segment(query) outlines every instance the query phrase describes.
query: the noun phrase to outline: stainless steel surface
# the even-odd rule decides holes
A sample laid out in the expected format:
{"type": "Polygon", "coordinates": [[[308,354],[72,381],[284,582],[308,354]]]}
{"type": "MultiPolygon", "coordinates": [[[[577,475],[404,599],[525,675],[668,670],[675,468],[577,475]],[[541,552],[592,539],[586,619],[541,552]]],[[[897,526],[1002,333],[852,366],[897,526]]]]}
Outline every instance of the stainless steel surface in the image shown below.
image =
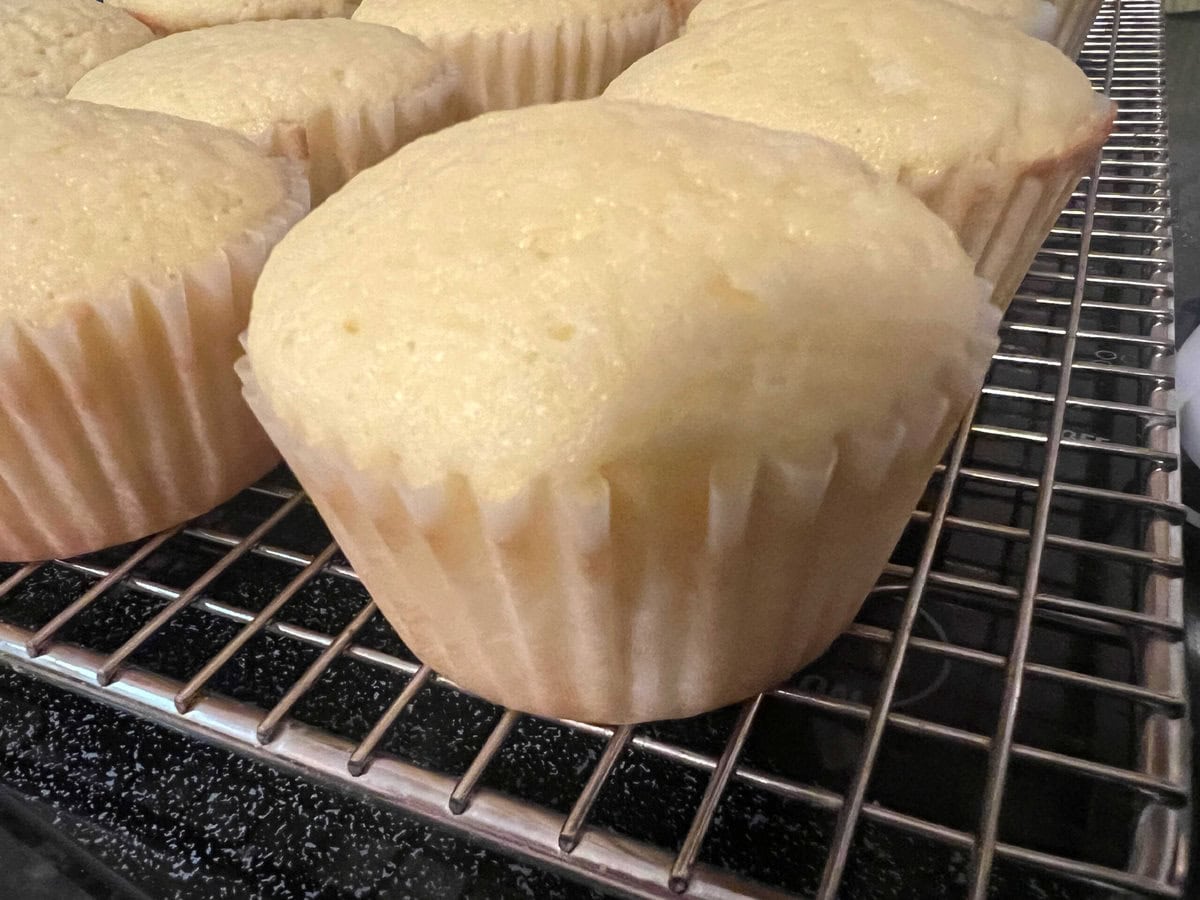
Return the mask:
{"type": "Polygon", "coordinates": [[[633,735],[634,726],[625,724],[618,727],[609,739],[597,764],[563,824],[559,837],[559,845],[562,851],[569,854],[576,847],[589,815],[600,791],[611,774],[620,757],[625,751],[633,735]]]}
{"type": "MultiPolygon", "coordinates": [[[[97,674],[97,681],[103,687],[111,682],[126,659],[181,611],[197,599],[206,588],[296,508],[302,498],[297,496],[288,500],[245,539],[237,544],[217,562],[142,627],[119,648],[110,654],[97,674]]],[[[39,646],[44,646],[51,634],[40,633],[34,637],[39,646]]]]}
{"type": "MultiPolygon", "coordinates": [[[[0,569],[0,659],[27,672],[289,770],[382,800],[536,862],[632,896],[758,897],[785,893],[773,878],[720,865],[705,855],[726,812],[753,796],[771,797],[829,821],[810,886],[822,898],[855,894],[867,830],[879,829],[958,856],[940,876],[975,898],[995,892],[1001,866],[1085,887],[1163,897],[1184,896],[1190,799],[1190,734],[1184,677],[1178,448],[1172,408],[1172,290],[1159,1],[1109,0],[1080,58],[1091,79],[1122,105],[1115,133],[1051,235],[1010,311],[992,374],[870,601],[890,614],[885,624],[864,612],[824,662],[863,652],[879,656],[864,692],[833,690],[820,665],[732,713],[719,745],[690,742],[669,729],[554,722],[598,748],[580,784],[560,811],[492,784],[488,778],[530,717],[505,710],[466,763],[452,773],[402,759],[387,742],[417,705],[445,703],[455,686],[402,653],[379,648],[365,638],[379,613],[363,592],[343,626],[293,620],[283,614],[321,579],[355,587],[357,578],[332,545],[295,540],[279,527],[310,508],[302,493],[268,480],[248,496],[267,507],[242,531],[204,519],[114,554],[0,569]],[[1052,787],[1062,779],[1119,792],[1133,824],[1106,832],[1104,855],[1037,840],[1021,815],[1032,794],[1012,783],[1020,766],[1032,769],[1052,787]],[[631,755],[698,777],[701,788],[679,838],[668,845],[611,829],[598,811],[631,755]],[[303,705],[345,663],[405,679],[351,739],[304,721],[303,705]],[[939,815],[885,800],[898,786],[888,742],[916,741],[922,755],[972,759],[980,774],[960,780],[971,790],[946,800],[939,815]],[[222,696],[217,676],[268,638],[302,648],[313,656],[271,701],[259,705],[222,696]],[[751,752],[756,733],[814,717],[837,728],[811,731],[820,753],[841,759],[844,780],[806,779],[751,752]],[[224,642],[181,678],[146,669],[139,661],[186,614],[224,624],[224,642]],[[1122,752],[1092,752],[1088,732],[1072,745],[1055,741],[1076,698],[1118,705],[1132,739],[1122,752]],[[145,622],[106,648],[75,640],[79,622],[119,590],[126,605],[146,602],[145,622]],[[8,606],[36,581],[62,575],[85,585],[43,620],[29,626],[10,622],[8,606]],[[979,693],[982,725],[939,712],[955,666],[998,685],[993,700],[979,693]],[[223,590],[223,578],[249,564],[287,572],[260,604],[223,590]],[[148,567],[183,541],[216,558],[179,585],[148,567]],[[985,623],[962,632],[939,623],[935,608],[985,623]],[[1129,658],[1128,666],[1099,663],[1114,647],[1129,658]],[[1048,654],[1054,640],[1091,650],[1048,654]]],[[[552,743],[538,748],[548,762],[565,760],[565,750],[552,743]]],[[[1093,742],[1106,742],[1102,713],[1095,713],[1093,742]]],[[[1081,840],[1109,827],[1100,820],[1084,823],[1081,840]]]]}
{"type": "Polygon", "coordinates": [[[749,736],[763,699],[761,695],[744,703],[733,727],[731,735],[715,766],[712,776],[697,808],[694,818],[670,872],[669,885],[677,894],[686,891],[697,861],[701,847],[710,828],[718,805],[721,801],[749,736]]]}
{"type": "MultiPolygon", "coordinates": [[[[836,894],[841,882],[858,818],[861,813],[867,788],[884,734],[907,649],[913,642],[911,635],[934,560],[935,554],[961,472],[963,458],[971,431],[970,426],[961,428],[954,441],[950,459],[942,474],[942,484],[917,568],[912,573],[901,620],[893,634],[885,636],[892,647],[879,696],[869,714],[866,739],[855,775],[842,807],[819,891],[821,898],[833,898],[836,894]]],[[[979,404],[975,401],[964,418],[969,423],[975,419],[979,404]]]]}

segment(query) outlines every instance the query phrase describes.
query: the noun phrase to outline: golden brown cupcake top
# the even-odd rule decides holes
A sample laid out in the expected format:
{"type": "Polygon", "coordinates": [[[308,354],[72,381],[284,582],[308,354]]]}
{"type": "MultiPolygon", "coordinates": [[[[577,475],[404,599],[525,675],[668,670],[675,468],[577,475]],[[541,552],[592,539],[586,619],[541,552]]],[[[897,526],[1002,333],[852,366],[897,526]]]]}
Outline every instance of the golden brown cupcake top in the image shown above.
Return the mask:
{"type": "Polygon", "coordinates": [[[993,18],[938,0],[775,0],[689,29],[682,37],[636,63],[608,87],[607,97],[682,106],[776,128],[813,133],[850,147],[884,174],[911,182],[942,175],[959,165],[1023,168],[1062,155],[1090,137],[1109,120],[1109,105],[1095,94],[1083,73],[1056,49],[993,18]]]}
{"type": "Polygon", "coordinates": [[[77,80],[93,67],[152,40],[154,35],[145,25],[110,4],[101,4],[91,0],[0,0],[0,95],[63,97],[77,80]]]}
{"type": "Polygon", "coordinates": [[[288,163],[264,156],[252,143],[225,129],[166,116],[78,102],[0,97],[0,246],[0,327],[8,320],[46,325],[79,299],[92,301],[128,281],[177,277],[178,270],[206,258],[266,218],[288,198],[288,163]]]}
{"type": "Polygon", "coordinates": [[[320,18],[330,16],[349,16],[355,4],[350,0],[106,0],[107,4],[124,8],[152,28],[156,33],[163,34],[243,21],[300,18],[320,18]]]}
{"type": "Polygon", "coordinates": [[[391,28],[335,19],[250,22],[207,28],[171,35],[94,70],[71,91],[71,98],[130,108],[152,110],[230,128],[266,145],[271,131],[282,123],[306,123],[321,111],[356,111],[365,105],[386,103],[429,86],[436,78],[448,78],[444,61],[415,38],[391,28]]]}
{"type": "Polygon", "coordinates": [[[487,496],[505,496],[545,472],[584,482],[616,460],[639,454],[680,462],[695,453],[787,454],[828,447],[840,430],[888,415],[899,389],[969,394],[964,374],[984,303],[970,263],[949,229],[906,191],[877,179],[849,152],[821,140],[668,108],[597,100],[541,106],[483,117],[415,142],[357,178],[298,226],[274,251],[257,288],[248,337],[254,375],[281,418],[310,442],[337,447],[355,464],[424,484],[461,471],[487,496]]]}

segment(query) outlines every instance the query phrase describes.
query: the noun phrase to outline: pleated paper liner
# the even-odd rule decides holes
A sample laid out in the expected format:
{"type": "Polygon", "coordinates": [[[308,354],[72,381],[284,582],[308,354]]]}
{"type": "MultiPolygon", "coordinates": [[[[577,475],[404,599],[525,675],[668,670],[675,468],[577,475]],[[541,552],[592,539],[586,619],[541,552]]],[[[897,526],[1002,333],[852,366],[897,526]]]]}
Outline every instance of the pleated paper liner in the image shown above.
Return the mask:
{"type": "Polygon", "coordinates": [[[303,429],[281,420],[256,381],[248,358],[237,363],[249,402],[318,508],[384,614],[416,655],[466,689],[497,703],[539,714],[613,723],[685,716],[738,700],[781,681],[824,651],[855,615],[896,542],[946,442],[988,369],[1000,313],[981,299],[978,333],[945,365],[938,382],[944,392],[902,397],[887,421],[869,422],[800,459],[698,455],[683,462],[616,461],[585,484],[546,472],[507,500],[480,496],[467,474],[447,472],[436,484],[411,485],[394,471],[363,471],[336,448],[309,443],[303,429]]]}
{"type": "Polygon", "coordinates": [[[67,307],[56,321],[41,328],[9,321],[0,325],[0,560],[19,561],[71,556],[139,538],[204,513],[259,478],[278,462],[278,455],[243,400],[233,365],[240,353],[237,337],[246,326],[253,288],[271,249],[308,210],[308,186],[299,163],[279,160],[287,175],[287,197],[265,222],[197,264],[150,281],[129,281],[67,307]]]}
{"type": "Polygon", "coordinates": [[[899,172],[898,181],[910,189],[955,231],[968,254],[976,263],[976,274],[995,285],[993,303],[1006,310],[1039,250],[1082,176],[1089,172],[1111,130],[1116,106],[1097,94],[1097,110],[1087,129],[1066,152],[1028,165],[1021,172],[1009,173],[988,159],[973,161],[929,177],[899,172]]]}
{"type": "Polygon", "coordinates": [[[459,73],[452,63],[444,62],[425,86],[404,95],[373,103],[365,102],[357,109],[324,108],[304,122],[278,122],[264,135],[247,135],[266,151],[306,162],[313,207],[317,206],[359,172],[376,164],[417,138],[453,124],[460,116],[458,109],[459,73]]]}
{"type": "Polygon", "coordinates": [[[566,100],[589,99],[600,95],[608,84],[629,65],[674,37],[678,27],[672,7],[662,2],[649,2],[639,11],[611,18],[587,17],[564,21],[558,25],[492,33],[474,31],[438,36],[419,35],[430,47],[455,63],[461,73],[460,118],[468,118],[486,112],[566,100]]]}
{"type": "Polygon", "coordinates": [[[691,14],[702,0],[668,0],[668,2],[673,8],[680,28],[684,29],[691,14]]]}

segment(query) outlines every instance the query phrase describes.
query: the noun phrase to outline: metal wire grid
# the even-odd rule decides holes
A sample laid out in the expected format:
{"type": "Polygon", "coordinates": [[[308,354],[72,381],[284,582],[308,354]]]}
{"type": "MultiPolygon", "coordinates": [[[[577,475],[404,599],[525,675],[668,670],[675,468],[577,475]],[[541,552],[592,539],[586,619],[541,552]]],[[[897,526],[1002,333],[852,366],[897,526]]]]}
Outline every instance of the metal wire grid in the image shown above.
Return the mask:
{"type": "Polygon", "coordinates": [[[969,855],[966,893],[987,897],[997,859],[1105,890],[1182,897],[1186,860],[1189,728],[1185,703],[1176,431],[1170,405],[1173,337],[1159,0],[1110,0],[1097,22],[1080,60],[1097,87],[1121,103],[1115,135],[1056,227],[1012,309],[992,376],[931,485],[928,503],[914,513],[915,553],[890,565],[876,592],[901,603],[897,624],[890,629],[859,620],[844,640],[888,648],[873,704],[791,684],[742,705],[720,753],[704,753],[635,728],[558,723],[606,744],[566,817],[480,784],[522,716],[505,710],[462,775],[453,777],[402,761],[380,750],[385,737],[418,697],[453,686],[423,665],[367,646],[357,638],[377,612],[369,599],[338,634],[330,634],[276,618],[283,608],[320,575],[357,581],[332,542],[314,554],[266,539],[307,501],[299,491],[264,484],[253,489],[279,503],[245,536],[195,524],[151,538],[114,565],[88,558],[23,566],[0,581],[0,599],[15,595],[36,573],[58,568],[97,580],[36,631],[0,621],[0,657],[18,668],[277,765],[369,794],[513,852],[634,896],[769,896],[771,887],[699,861],[715,815],[734,783],[823,810],[836,819],[816,893],[826,898],[837,896],[864,821],[906,833],[969,855]],[[1049,852],[1001,838],[1007,779],[1014,762],[1117,786],[1142,799],[1124,868],[1049,852]],[[950,827],[870,799],[884,735],[895,732],[987,756],[974,830],[950,827]],[[623,756],[633,749],[709,775],[686,835],[678,847],[658,847],[614,835],[589,823],[594,806],[623,756]],[[842,793],[746,765],[741,754],[767,700],[863,723],[854,775],[842,793]],[[1017,740],[1022,698],[1048,685],[1116,698],[1138,709],[1136,764],[1117,765],[1017,740]],[[1004,674],[996,728],[988,735],[902,711],[895,697],[906,667],[916,653],[1004,674]],[[340,657],[401,673],[408,683],[356,744],[296,721],[291,714],[340,657]],[[272,633],[321,651],[269,711],[209,691],[214,676],[260,634],[272,633]],[[129,665],[130,658],[189,607],[237,624],[237,634],[184,682],[129,665]],[[999,653],[914,633],[933,590],[1014,614],[1009,651],[999,653]],[[1030,660],[1031,634],[1042,619],[1074,633],[1116,635],[1134,650],[1134,676],[1126,679],[1030,660]],[[117,649],[104,653],[58,639],[72,622],[117,586],[166,603],[117,649]],[[1078,566],[1126,566],[1138,583],[1136,601],[1127,606],[1055,590],[1045,560],[1056,553],[1078,566]],[[211,586],[240,561],[254,556],[293,566],[295,576],[256,613],[213,595],[211,586]],[[1135,513],[1144,524],[1134,542],[1097,540],[1058,529],[1056,503],[1104,504],[1135,513]],[[220,558],[183,590],[139,575],[140,566],[182,537],[222,549],[220,558]],[[996,487],[1033,494],[1034,503],[1002,522],[961,511],[959,500],[974,490],[996,487]],[[954,565],[955,544],[962,536],[997,540],[1023,551],[995,568],[954,565]],[[1118,459],[1140,467],[1134,481],[1115,488],[1098,475],[1093,459],[1118,459]],[[993,463],[981,446],[990,441],[1016,448],[1023,462],[1015,468],[993,463]],[[1083,478],[1062,462],[1069,453],[1084,457],[1083,478]],[[1012,403],[1036,411],[1014,426],[1012,403]],[[1079,414],[1091,417],[1091,432],[1074,426],[1079,414]],[[1004,378],[1005,368],[1035,381],[1004,378]],[[1115,426],[1116,420],[1137,422],[1132,431],[1115,426]]]}

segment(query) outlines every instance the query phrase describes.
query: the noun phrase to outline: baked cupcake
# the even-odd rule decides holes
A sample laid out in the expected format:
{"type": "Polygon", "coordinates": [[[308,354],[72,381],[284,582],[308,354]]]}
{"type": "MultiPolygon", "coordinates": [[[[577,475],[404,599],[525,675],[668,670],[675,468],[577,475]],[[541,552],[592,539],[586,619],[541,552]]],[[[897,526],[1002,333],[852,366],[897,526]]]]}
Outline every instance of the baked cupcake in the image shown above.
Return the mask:
{"type": "Polygon", "coordinates": [[[520,710],[596,721],[621,722],[690,715],[767,689],[819,654],[851,620],[887,558],[957,420],[978,388],[994,348],[998,314],[950,230],[907,192],[872,175],[849,152],[825,142],[685,111],[595,100],[492,114],[415,142],[359,177],[298,226],[274,251],[256,291],[242,371],[249,400],[389,620],[417,655],[467,689],[520,710]]]}
{"type": "MultiPolygon", "coordinates": [[[[1073,59],[1077,56],[1083,41],[1101,5],[1103,0],[949,0],[955,4],[1003,20],[1030,35],[1054,44],[1073,59]]],[[[691,3],[692,10],[682,9],[682,19],[689,25],[699,25],[737,11],[773,0],[704,0],[698,3],[691,3]]]]}
{"type": "Polygon", "coordinates": [[[884,175],[910,188],[954,228],[983,278],[995,284],[995,302],[1006,307],[1081,175],[1088,169],[1109,133],[1115,106],[1094,92],[1083,72],[1053,48],[997,20],[939,0],[773,0],[689,29],[683,36],[631,67],[605,92],[607,97],[686,107],[780,129],[809,132],[850,147],[884,175]]]}
{"type": "Polygon", "coordinates": [[[364,0],[352,17],[357,21],[388,25],[415,36],[451,59],[462,72],[462,116],[469,117],[486,111],[598,96],[612,79],[634,61],[674,36],[679,26],[672,0],[364,0]]]}
{"type": "Polygon", "coordinates": [[[348,0],[105,0],[107,5],[124,8],[160,35],[238,22],[283,19],[309,19],[350,15],[357,4],[348,0]]]}
{"type": "Polygon", "coordinates": [[[153,39],[153,34],[147,27],[121,10],[89,0],[0,0],[0,95],[62,98],[82,75],[98,64],[142,45],[153,39]]]}
{"type": "Polygon", "coordinates": [[[459,74],[438,54],[396,29],[338,19],[242,22],[174,34],[94,69],[71,90],[70,98],[161,112],[237,130],[267,151],[307,160],[314,206],[360,171],[380,161],[414,138],[449,124],[459,74]]]}
{"type": "Polygon", "coordinates": [[[141,537],[201,513],[263,475],[279,458],[241,399],[233,366],[255,281],[271,247],[308,209],[306,181],[298,164],[267,156],[233,132],[171,117],[74,102],[0,97],[0,246],[11,249],[0,257],[0,561],[18,561],[73,555],[141,537]]]}

